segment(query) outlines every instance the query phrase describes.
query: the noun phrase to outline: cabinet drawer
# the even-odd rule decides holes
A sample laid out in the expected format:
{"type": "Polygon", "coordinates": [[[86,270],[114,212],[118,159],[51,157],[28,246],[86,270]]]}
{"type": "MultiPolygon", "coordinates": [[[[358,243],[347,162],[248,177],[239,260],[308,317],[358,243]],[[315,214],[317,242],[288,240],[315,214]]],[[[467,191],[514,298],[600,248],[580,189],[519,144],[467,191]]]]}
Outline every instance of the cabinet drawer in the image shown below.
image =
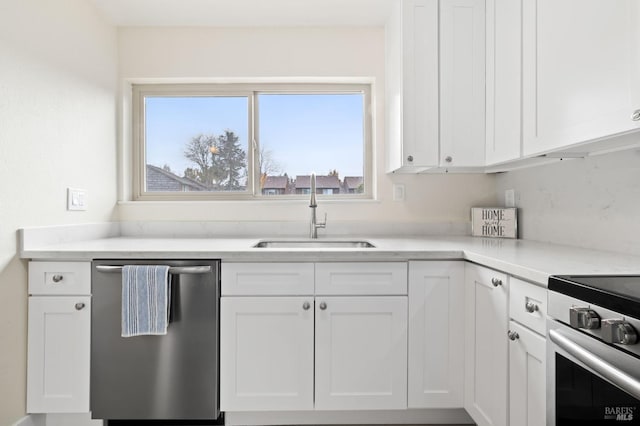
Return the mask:
{"type": "Polygon", "coordinates": [[[511,286],[510,301],[510,317],[540,334],[545,335],[546,320],[547,312],[547,289],[512,277],[510,282],[511,286]]]}
{"type": "Polygon", "coordinates": [[[30,295],[87,295],[91,294],[91,266],[90,262],[47,262],[31,261],[29,265],[28,283],[30,295]]]}
{"type": "Polygon", "coordinates": [[[316,295],[407,295],[407,263],[401,262],[379,262],[375,263],[363,262],[352,262],[348,263],[317,263],[315,273],[316,295]]]}
{"type": "Polygon", "coordinates": [[[222,296],[235,295],[313,295],[314,289],[314,263],[221,263],[221,292],[222,296]]]}

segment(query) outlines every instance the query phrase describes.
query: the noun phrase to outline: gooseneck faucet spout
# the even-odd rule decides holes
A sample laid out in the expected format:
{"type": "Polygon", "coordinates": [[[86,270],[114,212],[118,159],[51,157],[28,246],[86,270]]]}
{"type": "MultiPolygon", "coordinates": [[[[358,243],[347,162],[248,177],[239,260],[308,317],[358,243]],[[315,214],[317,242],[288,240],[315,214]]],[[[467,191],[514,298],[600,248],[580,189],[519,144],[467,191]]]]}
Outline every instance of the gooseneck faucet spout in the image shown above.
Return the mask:
{"type": "Polygon", "coordinates": [[[317,239],[318,235],[317,232],[318,228],[326,228],[326,212],[324,222],[317,223],[316,210],[317,206],[316,195],[316,178],[315,173],[312,173],[310,179],[310,188],[311,192],[310,199],[310,203],[309,207],[312,209],[311,213],[310,234],[310,238],[317,239]]]}

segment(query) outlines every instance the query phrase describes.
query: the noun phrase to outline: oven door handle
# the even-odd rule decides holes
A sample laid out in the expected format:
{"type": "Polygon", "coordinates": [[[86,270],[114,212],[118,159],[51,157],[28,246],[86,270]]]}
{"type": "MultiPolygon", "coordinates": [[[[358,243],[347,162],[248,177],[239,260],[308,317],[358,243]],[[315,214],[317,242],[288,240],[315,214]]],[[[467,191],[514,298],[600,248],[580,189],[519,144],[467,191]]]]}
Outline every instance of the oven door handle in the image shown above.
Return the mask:
{"type": "Polygon", "coordinates": [[[549,337],[557,346],[578,360],[608,381],[637,399],[640,399],[640,382],[626,373],[597,356],[555,330],[549,330],[549,337]]]}

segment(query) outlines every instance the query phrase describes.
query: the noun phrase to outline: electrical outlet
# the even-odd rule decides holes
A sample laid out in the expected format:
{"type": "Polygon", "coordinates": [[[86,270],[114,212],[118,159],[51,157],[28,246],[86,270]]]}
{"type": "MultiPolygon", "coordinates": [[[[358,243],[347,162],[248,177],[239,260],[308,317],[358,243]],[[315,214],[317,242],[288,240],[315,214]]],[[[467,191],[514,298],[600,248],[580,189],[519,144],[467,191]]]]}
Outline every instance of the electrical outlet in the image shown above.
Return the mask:
{"type": "Polygon", "coordinates": [[[86,190],[82,189],[71,188],[67,188],[67,210],[72,211],[83,211],[87,210],[87,205],[86,190]]]}
{"type": "Polygon", "coordinates": [[[508,189],[510,190],[505,190],[505,207],[516,207],[516,197],[515,190],[513,189],[508,189]]]}
{"type": "Polygon", "coordinates": [[[403,184],[393,184],[393,200],[396,201],[404,201],[405,197],[405,185],[403,184]]]}

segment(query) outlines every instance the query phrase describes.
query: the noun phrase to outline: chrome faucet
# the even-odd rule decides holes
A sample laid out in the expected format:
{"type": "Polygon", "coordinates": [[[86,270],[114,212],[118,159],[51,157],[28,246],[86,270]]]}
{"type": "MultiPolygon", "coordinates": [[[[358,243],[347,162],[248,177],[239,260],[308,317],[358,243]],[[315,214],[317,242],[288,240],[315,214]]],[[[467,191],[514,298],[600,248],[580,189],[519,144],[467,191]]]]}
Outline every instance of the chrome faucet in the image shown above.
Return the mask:
{"type": "Polygon", "coordinates": [[[317,233],[318,228],[326,228],[327,216],[325,212],[325,217],[324,222],[317,223],[316,212],[317,205],[316,196],[316,178],[315,173],[312,173],[310,179],[311,194],[310,197],[310,203],[309,207],[312,209],[311,216],[310,231],[310,235],[309,235],[311,239],[317,239],[318,236],[317,233]]]}

